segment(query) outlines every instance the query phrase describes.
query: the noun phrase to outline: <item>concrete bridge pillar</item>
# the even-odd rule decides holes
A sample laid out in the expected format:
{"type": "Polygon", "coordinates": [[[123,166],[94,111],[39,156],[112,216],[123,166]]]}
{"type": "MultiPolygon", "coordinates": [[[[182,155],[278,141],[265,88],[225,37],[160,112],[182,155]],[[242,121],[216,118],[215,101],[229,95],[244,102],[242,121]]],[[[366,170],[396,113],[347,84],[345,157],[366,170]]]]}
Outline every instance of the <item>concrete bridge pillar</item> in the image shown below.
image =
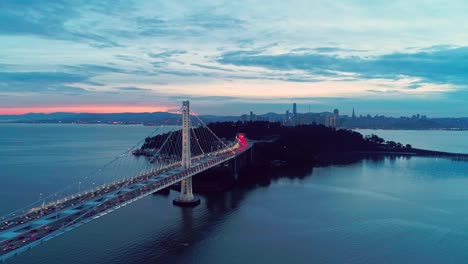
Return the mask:
{"type": "Polygon", "coordinates": [[[238,175],[239,177],[238,173],[240,165],[241,167],[240,161],[238,156],[233,158],[233,171],[234,179],[237,180],[238,180],[238,175]]]}
{"type": "MultiPolygon", "coordinates": [[[[183,102],[182,111],[182,167],[186,168],[186,169],[190,168],[191,164],[190,135],[190,113],[189,100],[183,102]]],[[[195,206],[200,204],[200,199],[194,196],[192,190],[192,178],[190,177],[181,181],[181,189],[180,196],[173,200],[173,204],[179,206],[195,206]]]]}

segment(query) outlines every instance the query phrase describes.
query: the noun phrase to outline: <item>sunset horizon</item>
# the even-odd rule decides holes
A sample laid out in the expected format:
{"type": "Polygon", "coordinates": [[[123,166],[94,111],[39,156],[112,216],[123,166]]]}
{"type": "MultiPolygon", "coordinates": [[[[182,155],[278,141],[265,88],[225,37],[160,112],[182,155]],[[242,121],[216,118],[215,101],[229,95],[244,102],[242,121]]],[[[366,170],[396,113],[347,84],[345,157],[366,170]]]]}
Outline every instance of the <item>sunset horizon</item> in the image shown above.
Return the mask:
{"type": "Polygon", "coordinates": [[[13,115],[36,114],[43,113],[41,114],[61,113],[59,112],[68,113],[93,113],[100,114],[123,113],[143,113],[166,112],[174,112],[178,109],[176,107],[154,106],[142,106],[120,105],[77,105],[73,106],[59,106],[41,107],[43,106],[35,107],[7,108],[0,107],[0,115],[13,115]]]}

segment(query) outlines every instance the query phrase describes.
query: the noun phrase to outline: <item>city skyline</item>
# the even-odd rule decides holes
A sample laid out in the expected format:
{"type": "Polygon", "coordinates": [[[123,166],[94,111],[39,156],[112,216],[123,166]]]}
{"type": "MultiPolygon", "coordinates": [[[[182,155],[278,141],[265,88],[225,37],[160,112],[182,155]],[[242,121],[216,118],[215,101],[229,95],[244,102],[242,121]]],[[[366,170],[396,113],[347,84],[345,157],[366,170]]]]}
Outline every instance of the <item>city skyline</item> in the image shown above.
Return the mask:
{"type": "Polygon", "coordinates": [[[337,108],[348,114],[357,105],[360,113],[376,113],[388,116],[406,116],[419,113],[434,117],[467,117],[468,113],[465,103],[468,98],[466,69],[468,54],[468,21],[464,13],[468,6],[465,1],[451,1],[450,6],[443,2],[411,1],[376,2],[342,1],[332,3],[297,1],[291,3],[271,2],[267,5],[256,2],[199,1],[188,4],[142,0],[138,1],[105,1],[97,3],[89,1],[57,1],[45,4],[35,1],[5,1],[0,4],[0,96],[0,114],[22,114],[32,112],[137,112],[176,111],[181,100],[190,99],[199,114],[240,115],[247,108],[258,113],[274,112],[283,113],[292,102],[298,102],[298,112],[304,112],[301,106],[310,106],[312,112],[328,111],[337,108]]]}
{"type": "MultiPolygon", "coordinates": [[[[10,113],[0,114],[0,117],[15,116],[26,116],[29,114],[67,114],[65,113],[74,114],[126,114],[163,113],[178,114],[180,109],[151,106],[135,106],[131,108],[124,108],[127,112],[121,111],[123,105],[86,105],[84,106],[95,111],[82,112],[80,106],[70,106],[62,105],[64,106],[42,107],[35,108],[37,112],[26,112],[29,108],[15,108],[19,113],[14,112],[10,113]]],[[[233,117],[238,116],[243,117],[253,115],[255,116],[262,115],[274,114],[294,117],[294,110],[296,107],[296,114],[321,114],[328,113],[333,114],[334,111],[339,110],[338,108],[332,109],[323,109],[315,111],[311,110],[310,105],[304,104],[299,104],[299,108],[297,103],[292,103],[290,104],[283,104],[277,107],[283,110],[275,111],[266,109],[265,111],[260,112],[241,110],[239,115],[222,115],[202,114],[195,112],[192,114],[199,115],[216,116],[220,117],[224,116],[229,117],[233,117]]],[[[377,112],[371,113],[357,112],[360,110],[353,107],[349,113],[347,111],[341,112],[341,116],[352,117],[355,113],[355,117],[390,117],[395,118],[402,117],[407,118],[420,115],[426,117],[428,116],[424,113],[417,112],[398,116],[386,115],[377,112]]]]}

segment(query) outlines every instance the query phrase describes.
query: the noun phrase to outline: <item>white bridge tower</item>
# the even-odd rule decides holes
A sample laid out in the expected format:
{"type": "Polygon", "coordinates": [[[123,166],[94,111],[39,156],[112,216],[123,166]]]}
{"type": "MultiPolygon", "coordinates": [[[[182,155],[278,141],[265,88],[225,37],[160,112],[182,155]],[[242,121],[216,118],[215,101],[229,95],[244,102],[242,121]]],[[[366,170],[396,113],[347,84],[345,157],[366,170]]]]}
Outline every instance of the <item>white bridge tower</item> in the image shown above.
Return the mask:
{"type": "MultiPolygon", "coordinates": [[[[183,102],[182,109],[182,155],[181,164],[184,169],[189,169],[191,165],[191,156],[190,131],[191,127],[190,114],[190,105],[188,100],[183,102]]],[[[181,181],[181,187],[180,196],[173,201],[174,205],[185,206],[195,206],[200,203],[200,199],[194,196],[192,190],[192,177],[190,177],[181,181]]]]}

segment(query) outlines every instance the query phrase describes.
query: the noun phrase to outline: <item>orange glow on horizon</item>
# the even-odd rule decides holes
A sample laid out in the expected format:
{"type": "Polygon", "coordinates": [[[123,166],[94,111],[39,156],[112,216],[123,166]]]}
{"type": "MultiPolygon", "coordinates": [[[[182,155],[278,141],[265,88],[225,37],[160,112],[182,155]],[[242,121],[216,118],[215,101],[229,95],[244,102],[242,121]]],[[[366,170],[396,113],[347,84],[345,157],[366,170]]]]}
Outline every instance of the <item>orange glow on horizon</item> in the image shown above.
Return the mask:
{"type": "Polygon", "coordinates": [[[123,113],[128,112],[132,113],[149,112],[168,112],[173,111],[178,108],[171,106],[164,106],[142,105],[65,105],[63,106],[41,106],[19,107],[0,107],[0,114],[7,115],[19,115],[29,113],[49,113],[60,112],[83,113],[123,113]]]}

